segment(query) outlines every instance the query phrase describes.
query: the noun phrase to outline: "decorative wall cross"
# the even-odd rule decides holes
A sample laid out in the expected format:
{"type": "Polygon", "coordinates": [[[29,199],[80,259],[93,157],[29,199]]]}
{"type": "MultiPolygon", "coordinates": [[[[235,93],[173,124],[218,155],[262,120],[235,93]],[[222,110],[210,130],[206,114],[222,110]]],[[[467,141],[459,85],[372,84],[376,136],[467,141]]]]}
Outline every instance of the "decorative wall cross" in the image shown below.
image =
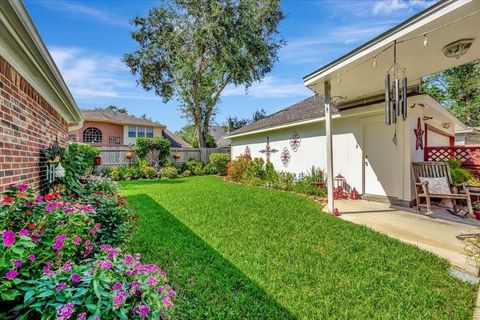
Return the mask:
{"type": "Polygon", "coordinates": [[[420,149],[423,150],[423,140],[424,130],[422,130],[421,122],[420,118],[418,118],[417,127],[414,131],[416,138],[416,150],[420,149]]]}
{"type": "Polygon", "coordinates": [[[260,150],[259,152],[263,154],[266,154],[266,159],[268,163],[270,160],[270,156],[273,152],[274,153],[278,152],[278,150],[270,147],[269,137],[267,135],[267,144],[265,148],[265,149],[260,150]]]}
{"type": "Polygon", "coordinates": [[[301,142],[300,137],[297,132],[293,132],[290,142],[290,145],[293,151],[295,152],[297,151],[299,147],[301,142]]]}
{"type": "Polygon", "coordinates": [[[250,146],[246,146],[245,148],[244,155],[249,156],[251,156],[251,151],[249,147],[250,146]]]}
{"type": "Polygon", "coordinates": [[[290,161],[291,157],[290,153],[287,147],[284,147],[283,152],[281,154],[281,160],[284,167],[287,167],[290,161]]]}

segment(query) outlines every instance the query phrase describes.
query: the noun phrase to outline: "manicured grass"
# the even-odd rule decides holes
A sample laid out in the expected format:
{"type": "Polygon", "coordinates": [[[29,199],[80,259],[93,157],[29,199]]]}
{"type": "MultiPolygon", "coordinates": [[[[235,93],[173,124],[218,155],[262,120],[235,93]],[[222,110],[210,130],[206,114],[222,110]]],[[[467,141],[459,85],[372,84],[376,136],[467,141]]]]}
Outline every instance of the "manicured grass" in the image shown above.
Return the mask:
{"type": "Polygon", "coordinates": [[[132,239],[132,249],[142,253],[145,260],[162,266],[167,270],[171,283],[179,294],[174,318],[187,319],[288,319],[292,318],[315,319],[469,319],[472,315],[476,291],[474,287],[452,277],[447,273],[448,263],[433,255],[370,230],[323,213],[317,204],[301,196],[267,189],[224,182],[220,177],[193,177],[181,179],[156,182],[140,181],[122,183],[123,191],[140,216],[139,227],[132,239]]]}

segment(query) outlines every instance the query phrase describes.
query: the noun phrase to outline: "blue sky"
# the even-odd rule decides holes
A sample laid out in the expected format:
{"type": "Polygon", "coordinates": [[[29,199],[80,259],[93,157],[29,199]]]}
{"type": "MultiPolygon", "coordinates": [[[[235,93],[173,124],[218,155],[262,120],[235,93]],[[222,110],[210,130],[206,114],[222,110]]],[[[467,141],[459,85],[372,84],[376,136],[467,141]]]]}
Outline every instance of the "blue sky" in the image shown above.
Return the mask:
{"type": "MultiPolygon", "coordinates": [[[[137,86],[135,80],[121,60],[123,54],[134,51],[137,45],[131,38],[129,20],[138,15],[146,15],[151,7],[157,5],[159,1],[135,0],[99,0],[79,1],[57,0],[24,0],[27,8],[80,108],[104,107],[112,104],[126,107],[130,113],[138,116],[145,113],[175,131],[186,123],[174,100],[165,105],[161,99],[137,86]]],[[[279,60],[273,70],[261,83],[254,84],[246,94],[244,88],[226,87],[215,123],[221,124],[227,116],[250,117],[257,108],[264,108],[269,114],[310,96],[311,92],[303,86],[302,77],[329,62],[335,59],[418,12],[433,4],[435,0],[283,0],[282,7],[286,16],[280,27],[281,35],[288,44],[280,51],[279,60]]]]}

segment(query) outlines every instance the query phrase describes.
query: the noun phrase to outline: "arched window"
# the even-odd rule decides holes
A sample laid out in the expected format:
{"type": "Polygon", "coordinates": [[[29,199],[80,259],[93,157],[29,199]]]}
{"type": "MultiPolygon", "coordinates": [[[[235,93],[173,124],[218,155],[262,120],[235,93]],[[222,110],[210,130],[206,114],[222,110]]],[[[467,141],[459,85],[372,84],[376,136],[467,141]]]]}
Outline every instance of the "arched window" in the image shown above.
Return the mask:
{"type": "Polygon", "coordinates": [[[102,143],[102,133],[98,128],[92,127],[88,127],[90,128],[85,129],[83,133],[83,142],[86,143],[102,143]]]}

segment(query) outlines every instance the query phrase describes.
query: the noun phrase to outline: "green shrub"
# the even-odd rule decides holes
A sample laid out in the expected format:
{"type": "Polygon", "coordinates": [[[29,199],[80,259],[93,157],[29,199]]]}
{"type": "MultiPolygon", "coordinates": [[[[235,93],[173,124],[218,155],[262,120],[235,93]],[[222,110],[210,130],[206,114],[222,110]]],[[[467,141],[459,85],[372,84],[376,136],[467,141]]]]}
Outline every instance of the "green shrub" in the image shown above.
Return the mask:
{"type": "Polygon", "coordinates": [[[214,168],[215,172],[216,173],[222,175],[222,176],[227,174],[227,167],[228,163],[231,159],[230,154],[224,153],[212,153],[209,158],[209,164],[214,168]]]}
{"type": "Polygon", "coordinates": [[[312,183],[309,179],[304,179],[297,181],[293,186],[293,191],[304,194],[317,196],[324,197],[327,195],[327,189],[323,187],[319,187],[313,184],[312,183]]]}
{"type": "Polygon", "coordinates": [[[220,173],[216,170],[218,169],[210,163],[207,163],[204,167],[204,174],[209,175],[214,175],[220,173]]]}
{"type": "Polygon", "coordinates": [[[293,186],[296,178],[295,174],[288,172],[280,171],[282,172],[278,172],[274,175],[275,179],[269,181],[272,183],[273,188],[286,191],[290,191],[293,190],[293,186]]]}
{"type": "Polygon", "coordinates": [[[190,170],[187,170],[183,171],[182,175],[185,177],[189,177],[191,175],[191,171],[190,170]]]}
{"type": "Polygon", "coordinates": [[[147,166],[143,168],[142,169],[143,178],[149,179],[153,179],[157,177],[157,171],[154,167],[150,166],[147,166]]]}
{"type": "Polygon", "coordinates": [[[107,177],[91,176],[87,179],[85,186],[86,189],[89,193],[94,192],[103,192],[108,195],[117,194],[120,189],[118,183],[107,177]]]}
{"type": "Polygon", "coordinates": [[[65,175],[62,181],[65,185],[66,191],[68,193],[81,194],[84,189],[82,184],[79,178],[86,177],[92,173],[95,167],[94,164],[94,157],[99,153],[99,149],[87,144],[71,143],[65,148],[61,148],[60,153],[61,163],[65,170],[65,175]]]}
{"type": "Polygon", "coordinates": [[[153,164],[156,166],[162,166],[166,164],[170,154],[171,144],[168,140],[162,137],[157,137],[153,138],[136,138],[134,148],[136,154],[140,159],[145,160],[149,163],[153,164]]]}
{"type": "Polygon", "coordinates": [[[261,158],[254,158],[249,164],[249,165],[245,174],[245,177],[249,179],[256,178],[263,180],[265,179],[266,175],[265,167],[265,163],[263,159],[261,158]]]}
{"type": "Polygon", "coordinates": [[[178,172],[176,168],[171,166],[169,167],[164,167],[159,170],[159,174],[161,178],[165,178],[172,179],[177,177],[178,176],[178,172]]]}
{"type": "Polygon", "coordinates": [[[123,177],[121,175],[121,169],[118,167],[112,167],[108,173],[108,178],[109,176],[112,180],[117,181],[121,180],[123,177]]]}
{"type": "Polygon", "coordinates": [[[468,169],[462,167],[462,162],[459,160],[455,158],[450,158],[447,162],[450,168],[451,177],[454,184],[460,184],[464,182],[466,182],[472,179],[474,177],[468,169]]]}
{"type": "Polygon", "coordinates": [[[270,182],[273,182],[277,180],[278,176],[278,174],[274,167],[272,163],[268,161],[265,166],[265,170],[266,180],[270,182]]]}
{"type": "Polygon", "coordinates": [[[182,167],[182,170],[189,170],[194,175],[203,175],[204,173],[204,166],[203,162],[200,161],[195,159],[191,159],[184,163],[182,167]]]}

